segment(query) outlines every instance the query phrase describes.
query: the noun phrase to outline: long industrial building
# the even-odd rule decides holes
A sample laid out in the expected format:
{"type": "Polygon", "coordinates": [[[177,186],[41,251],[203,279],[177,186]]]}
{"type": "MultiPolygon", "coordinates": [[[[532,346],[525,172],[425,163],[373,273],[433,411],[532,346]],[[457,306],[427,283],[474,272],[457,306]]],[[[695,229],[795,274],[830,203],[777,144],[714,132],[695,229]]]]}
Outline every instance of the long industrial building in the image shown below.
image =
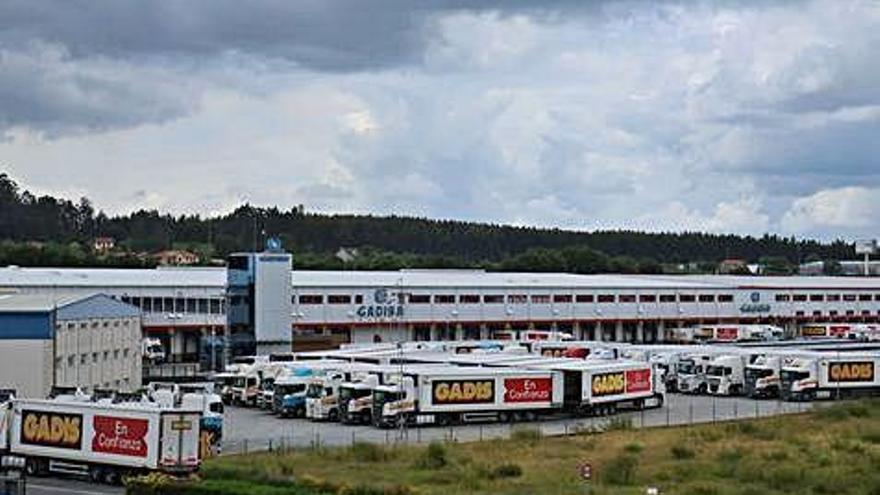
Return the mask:
{"type": "Polygon", "coordinates": [[[234,354],[288,348],[293,345],[319,341],[326,343],[492,338],[505,331],[531,329],[564,331],[580,339],[641,342],[661,341],[665,329],[696,324],[727,323],[771,323],[792,329],[809,321],[880,322],[880,278],[632,275],[590,275],[527,273],[501,273],[465,270],[338,271],[292,271],[290,254],[248,253],[231,256],[229,268],[92,269],[0,268],[0,292],[34,294],[106,294],[141,308],[145,334],[161,339],[173,361],[197,361],[200,342],[209,335],[226,335],[235,343],[234,354]]]}

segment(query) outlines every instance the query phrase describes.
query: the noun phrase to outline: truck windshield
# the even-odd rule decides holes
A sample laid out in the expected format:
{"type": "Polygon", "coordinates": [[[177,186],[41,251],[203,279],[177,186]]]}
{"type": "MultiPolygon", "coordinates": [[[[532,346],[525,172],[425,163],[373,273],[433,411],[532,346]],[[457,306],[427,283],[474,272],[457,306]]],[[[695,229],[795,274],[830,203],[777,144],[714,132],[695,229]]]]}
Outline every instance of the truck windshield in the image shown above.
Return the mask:
{"type": "Polygon", "coordinates": [[[722,376],[725,374],[724,371],[724,367],[720,366],[709,366],[707,370],[707,374],[711,376],[722,376]]]}
{"type": "Polygon", "coordinates": [[[324,388],[319,384],[309,384],[307,391],[306,396],[310,398],[318,398],[323,397],[324,388]]]}
{"type": "Polygon", "coordinates": [[[272,379],[267,379],[262,382],[260,386],[261,390],[271,391],[274,387],[274,380],[272,379]]]}
{"type": "Polygon", "coordinates": [[[773,372],[771,369],[759,368],[747,368],[745,373],[747,378],[755,379],[764,378],[772,376],[773,372]]]}
{"type": "Polygon", "coordinates": [[[799,381],[804,379],[809,378],[809,372],[805,371],[791,370],[784,370],[780,372],[780,377],[782,381],[789,382],[799,381]]]}
{"type": "Polygon", "coordinates": [[[685,360],[678,363],[677,368],[677,372],[680,374],[696,374],[696,369],[694,361],[690,360],[685,360]]]}
{"type": "Polygon", "coordinates": [[[286,384],[284,385],[280,384],[276,386],[275,393],[282,396],[285,395],[296,394],[304,392],[306,387],[305,384],[286,384]]]}
{"type": "Polygon", "coordinates": [[[383,404],[385,403],[399,400],[401,395],[399,392],[383,391],[378,390],[374,392],[374,402],[378,404],[383,404]]]}

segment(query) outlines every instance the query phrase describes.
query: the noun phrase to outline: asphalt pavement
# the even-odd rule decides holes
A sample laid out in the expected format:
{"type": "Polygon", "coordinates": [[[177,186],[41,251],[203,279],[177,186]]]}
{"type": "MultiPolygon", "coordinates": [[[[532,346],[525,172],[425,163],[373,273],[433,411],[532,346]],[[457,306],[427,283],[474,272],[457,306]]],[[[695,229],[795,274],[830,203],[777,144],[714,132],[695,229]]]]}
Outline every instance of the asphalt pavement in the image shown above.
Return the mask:
{"type": "Polygon", "coordinates": [[[120,495],[126,493],[123,487],[110,486],[92,483],[71,478],[27,478],[26,491],[27,495],[120,495]]]}
{"type": "Polygon", "coordinates": [[[223,455],[282,448],[296,448],[320,446],[343,446],[362,441],[376,443],[423,443],[435,440],[478,441],[484,439],[508,437],[514,429],[526,427],[541,430],[544,435],[561,435],[589,428],[600,429],[616,418],[628,418],[634,428],[694,424],[804,412],[813,405],[805,403],[791,403],[774,400],[755,400],[739,397],[717,397],[669,394],[663,408],[622,413],[612,417],[596,418],[576,418],[560,416],[531,423],[515,424],[474,424],[443,428],[430,426],[408,428],[402,431],[377,429],[370,426],[352,426],[335,423],[318,423],[303,419],[282,419],[257,409],[234,407],[227,408],[224,421],[223,455]]]}

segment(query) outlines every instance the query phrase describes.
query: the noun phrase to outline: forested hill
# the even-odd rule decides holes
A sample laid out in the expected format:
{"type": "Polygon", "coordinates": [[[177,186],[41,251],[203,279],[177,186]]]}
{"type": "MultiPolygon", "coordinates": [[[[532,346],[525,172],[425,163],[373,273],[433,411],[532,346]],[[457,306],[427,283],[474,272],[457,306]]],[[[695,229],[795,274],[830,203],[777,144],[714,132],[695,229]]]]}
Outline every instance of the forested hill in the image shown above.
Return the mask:
{"type": "Polygon", "coordinates": [[[750,237],[696,233],[648,233],[625,231],[580,232],[394,216],[330,215],[308,213],[300,206],[287,210],[243,206],[221,217],[173,216],[153,211],[139,211],[126,216],[110,217],[96,212],[90,201],[84,198],[76,202],[47,196],[38,197],[22,189],[5,174],[0,174],[0,240],[89,245],[95,236],[110,236],[130,252],[150,252],[173,247],[189,246],[207,250],[214,256],[221,257],[230,251],[249,250],[262,243],[265,235],[276,235],[307,264],[337,263],[332,256],[340,247],[360,248],[361,253],[406,254],[408,260],[389,261],[390,265],[417,266],[479,266],[522,269],[535,264],[534,269],[568,269],[572,271],[616,271],[612,258],[633,260],[646,266],[657,263],[715,262],[728,258],[741,258],[751,262],[773,257],[795,263],[809,259],[845,259],[853,256],[853,247],[840,241],[829,244],[776,236],[750,237]],[[570,266],[574,257],[588,264],[592,258],[596,266],[570,266]]]}

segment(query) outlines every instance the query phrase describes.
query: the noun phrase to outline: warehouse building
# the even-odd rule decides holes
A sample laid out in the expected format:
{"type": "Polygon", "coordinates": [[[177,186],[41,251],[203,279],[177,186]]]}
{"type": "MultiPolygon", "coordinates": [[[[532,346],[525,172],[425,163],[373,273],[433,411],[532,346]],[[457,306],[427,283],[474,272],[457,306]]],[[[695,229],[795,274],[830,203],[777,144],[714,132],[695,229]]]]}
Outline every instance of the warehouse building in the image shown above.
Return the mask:
{"type": "Polygon", "coordinates": [[[41,398],[47,396],[53,386],[78,386],[90,390],[97,388],[114,388],[122,390],[140,389],[142,372],[141,343],[142,328],[139,309],[102,294],[86,296],[66,296],[5,294],[0,296],[0,388],[13,388],[22,397],[41,398]]]}
{"type": "Polygon", "coordinates": [[[584,275],[553,273],[500,273],[475,270],[305,271],[292,269],[290,254],[273,251],[231,255],[228,268],[82,269],[0,268],[0,291],[45,294],[57,292],[104,293],[142,309],[145,334],[162,340],[172,361],[198,361],[200,345],[213,336],[225,336],[232,354],[246,354],[266,349],[330,346],[345,342],[492,338],[520,330],[554,330],[571,334],[576,338],[608,341],[653,342],[663,340],[668,329],[701,324],[730,323],[764,323],[782,326],[794,334],[802,324],[813,322],[880,322],[880,278],[850,277],[780,277],[713,275],[584,275]]]}

